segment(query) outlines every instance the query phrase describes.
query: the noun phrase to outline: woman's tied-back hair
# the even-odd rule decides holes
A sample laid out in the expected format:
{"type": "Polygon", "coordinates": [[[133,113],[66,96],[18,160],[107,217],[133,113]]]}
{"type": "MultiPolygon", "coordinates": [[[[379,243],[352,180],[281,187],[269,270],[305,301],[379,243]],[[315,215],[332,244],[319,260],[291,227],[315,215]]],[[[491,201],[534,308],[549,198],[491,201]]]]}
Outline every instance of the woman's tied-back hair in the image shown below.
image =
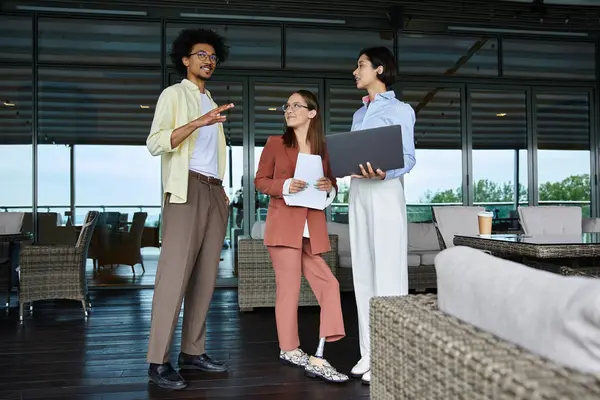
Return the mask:
{"type": "Polygon", "coordinates": [[[194,29],[186,29],[182,30],[174,41],[171,48],[170,57],[172,62],[179,73],[185,76],[187,72],[187,67],[182,63],[182,58],[189,56],[194,46],[199,43],[208,44],[213,47],[220,63],[225,61],[229,55],[229,47],[227,46],[223,37],[212,30],[196,28],[194,29]]]}
{"type": "Polygon", "coordinates": [[[395,57],[391,50],[383,46],[381,47],[374,47],[363,49],[359,54],[358,58],[364,54],[370,61],[374,69],[380,66],[383,66],[383,73],[377,76],[379,80],[389,87],[395,83],[397,72],[397,66],[395,57]]]}

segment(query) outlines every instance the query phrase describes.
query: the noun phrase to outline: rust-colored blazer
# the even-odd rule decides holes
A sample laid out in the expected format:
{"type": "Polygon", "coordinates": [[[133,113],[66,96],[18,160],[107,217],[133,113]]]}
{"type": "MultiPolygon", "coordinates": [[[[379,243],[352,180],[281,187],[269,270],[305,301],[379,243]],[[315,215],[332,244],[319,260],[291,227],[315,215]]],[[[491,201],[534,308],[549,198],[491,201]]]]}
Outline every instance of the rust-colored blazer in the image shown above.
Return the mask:
{"type": "MultiPolygon", "coordinates": [[[[286,179],[293,178],[299,152],[298,148],[289,148],[284,145],[282,136],[270,136],[262,152],[254,182],[257,189],[264,194],[271,196],[266,220],[264,239],[265,246],[283,246],[295,248],[302,248],[304,225],[308,221],[310,241],[313,254],[318,254],[330,251],[330,244],[327,229],[325,211],[310,209],[303,207],[291,207],[286,204],[283,198],[283,187],[286,179]]],[[[329,178],[337,191],[336,180],[331,173],[327,150],[323,159],[323,169],[325,176],[329,178]]]]}

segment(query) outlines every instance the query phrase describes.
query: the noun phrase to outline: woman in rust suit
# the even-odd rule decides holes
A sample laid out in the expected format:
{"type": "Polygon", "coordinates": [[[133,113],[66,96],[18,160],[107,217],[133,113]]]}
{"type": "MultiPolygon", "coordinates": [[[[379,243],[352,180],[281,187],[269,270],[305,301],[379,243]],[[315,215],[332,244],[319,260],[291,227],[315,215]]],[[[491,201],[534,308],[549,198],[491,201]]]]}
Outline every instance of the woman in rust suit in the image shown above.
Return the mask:
{"type": "Polygon", "coordinates": [[[255,188],[271,197],[266,220],[264,243],[268,248],[276,276],[276,303],[275,310],[281,361],[305,368],[307,376],[320,378],[328,382],[346,382],[349,377],[340,373],[323,358],[323,348],[325,343],[339,340],[345,336],[340,297],[339,283],[320,254],[331,250],[324,211],[302,207],[288,206],[286,200],[303,190],[310,184],[328,193],[327,205],[331,204],[336,194],[335,180],[331,174],[319,107],[316,97],[310,91],[300,90],[290,96],[283,108],[286,122],[285,133],[281,136],[273,136],[269,138],[262,152],[255,179],[255,188]],[[297,315],[302,273],[306,277],[321,307],[319,346],[314,356],[309,356],[300,349],[297,315]],[[324,177],[315,182],[308,183],[293,178],[299,153],[318,155],[322,158],[324,177]]]}

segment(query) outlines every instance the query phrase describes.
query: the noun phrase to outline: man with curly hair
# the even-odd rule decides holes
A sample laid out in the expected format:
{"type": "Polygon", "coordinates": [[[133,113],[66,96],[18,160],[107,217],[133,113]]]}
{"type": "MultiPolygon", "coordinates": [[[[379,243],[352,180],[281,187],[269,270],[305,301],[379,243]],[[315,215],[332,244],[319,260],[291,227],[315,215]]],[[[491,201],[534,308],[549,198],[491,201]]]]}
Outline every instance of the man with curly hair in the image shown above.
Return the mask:
{"type": "Polygon", "coordinates": [[[173,43],[170,57],[178,72],[186,79],[163,90],[158,100],[147,144],[150,153],[162,159],[163,208],[162,219],[162,246],[156,274],[147,360],[150,364],[148,372],[149,380],[161,387],[171,389],[183,389],[188,384],[169,362],[169,348],[183,300],[184,306],[181,346],[178,362],[180,368],[213,372],[226,372],[227,366],[209,357],[205,352],[206,332],[206,318],[215,286],[222,247],[224,242],[229,211],[229,201],[222,185],[226,162],[226,143],[222,123],[226,120],[225,111],[232,108],[233,103],[217,107],[205,86],[218,64],[228,58],[228,48],[223,37],[210,30],[198,29],[182,30],[173,43]]]}

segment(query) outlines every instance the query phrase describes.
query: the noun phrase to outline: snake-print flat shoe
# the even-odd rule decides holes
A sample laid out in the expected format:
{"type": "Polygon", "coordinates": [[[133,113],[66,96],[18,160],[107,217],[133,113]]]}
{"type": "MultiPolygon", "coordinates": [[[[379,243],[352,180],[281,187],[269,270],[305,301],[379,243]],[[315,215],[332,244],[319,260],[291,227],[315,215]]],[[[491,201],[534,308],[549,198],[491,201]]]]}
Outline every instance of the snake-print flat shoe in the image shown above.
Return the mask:
{"type": "Polygon", "coordinates": [[[288,364],[295,366],[302,367],[306,367],[309,362],[309,356],[304,352],[300,349],[298,349],[294,352],[287,352],[281,351],[279,356],[280,360],[288,364]]]}
{"type": "Polygon", "coordinates": [[[305,374],[309,377],[314,378],[318,378],[330,383],[343,383],[349,380],[348,376],[339,372],[324,359],[323,367],[309,362],[305,368],[305,374]]]}

